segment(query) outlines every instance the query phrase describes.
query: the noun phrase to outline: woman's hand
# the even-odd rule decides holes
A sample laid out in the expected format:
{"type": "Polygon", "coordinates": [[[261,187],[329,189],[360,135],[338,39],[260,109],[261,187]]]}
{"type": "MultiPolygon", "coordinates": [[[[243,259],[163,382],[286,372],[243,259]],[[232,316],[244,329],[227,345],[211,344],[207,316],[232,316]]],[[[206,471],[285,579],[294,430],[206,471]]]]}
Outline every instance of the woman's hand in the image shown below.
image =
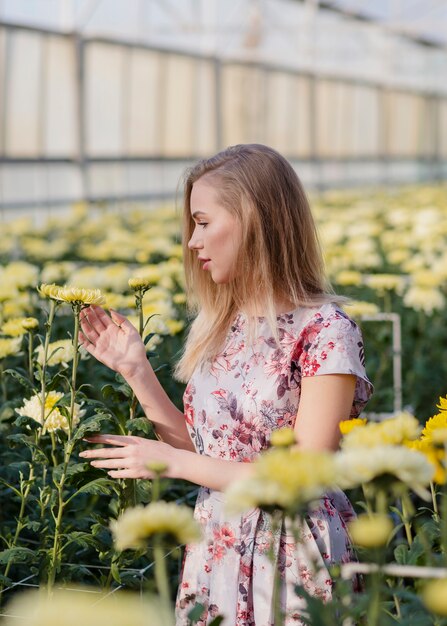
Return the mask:
{"type": "Polygon", "coordinates": [[[113,370],[119,373],[125,378],[131,377],[142,363],[146,361],[146,352],[144,344],[140,337],[138,332],[126,317],[114,311],[111,312],[111,317],[99,306],[91,306],[82,310],[81,319],[81,330],[79,336],[81,345],[97,359],[113,370]]]}
{"type": "Polygon", "coordinates": [[[110,470],[106,473],[113,478],[152,479],[156,475],[148,468],[148,464],[165,464],[167,468],[163,475],[170,478],[175,478],[175,459],[176,449],[165,443],[135,436],[105,435],[86,436],[85,440],[90,443],[110,444],[112,447],[97,449],[86,450],[80,453],[81,458],[92,459],[91,464],[95,467],[110,470]]]}

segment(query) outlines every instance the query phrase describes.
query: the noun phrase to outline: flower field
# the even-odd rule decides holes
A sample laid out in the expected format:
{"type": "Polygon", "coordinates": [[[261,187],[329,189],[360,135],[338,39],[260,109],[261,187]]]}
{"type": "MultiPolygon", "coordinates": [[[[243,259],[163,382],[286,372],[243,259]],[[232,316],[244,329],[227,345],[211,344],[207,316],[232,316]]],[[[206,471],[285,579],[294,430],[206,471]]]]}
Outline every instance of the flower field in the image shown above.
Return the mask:
{"type": "MultiPolygon", "coordinates": [[[[68,216],[51,219],[37,228],[24,219],[2,224],[0,243],[0,444],[1,450],[0,577],[2,611],[23,616],[29,625],[52,624],[69,604],[75,623],[114,624],[120,612],[129,616],[125,624],[172,624],[172,600],[181,562],[181,544],[200,535],[191,514],[194,486],[163,478],[164,467],[152,468],[157,477],[154,481],[114,481],[79,457],[89,433],[106,432],[154,437],[150,422],[144,417],[126,381],[94,360],[78,345],[79,317],[83,308],[94,302],[126,314],[142,335],[152,364],[169,396],[181,408],[183,386],[172,379],[171,367],[183,343],[187,323],[179,233],[180,217],[170,206],[149,212],[137,208],[120,213],[78,204],[68,216]],[[68,592],[57,592],[59,583],[92,585],[106,595],[94,603],[80,587],[78,603],[72,607],[68,592]],[[120,587],[145,590],[148,597],[145,615],[121,590],[112,605],[107,593],[120,587]],[[46,591],[37,604],[22,599],[12,585],[20,581],[41,585],[46,591]]],[[[376,389],[367,411],[392,413],[393,407],[392,337],[390,323],[370,320],[377,312],[400,314],[402,326],[402,387],[404,411],[379,424],[363,419],[341,424],[343,438],[340,452],[317,455],[295,450],[290,432],[281,431],[257,463],[254,478],[232,485],[227,495],[229,512],[259,505],[272,513],[272,519],[288,521],[299,536],[299,524],[309,503],[332,489],[344,488],[360,513],[350,528],[362,563],[375,565],[363,574],[362,592],[353,593],[350,571],[333,566],[337,592],[330,603],[309,596],[306,618],[311,625],[351,624],[366,618],[368,626],[395,624],[447,624],[447,550],[447,360],[444,355],[447,344],[447,186],[414,186],[392,191],[329,192],[312,200],[321,236],[329,277],[336,291],[353,299],[344,309],[360,323],[365,341],[367,372],[376,389]]],[[[200,620],[200,605],[191,616],[191,624],[200,620]]],[[[277,606],[277,624],[284,619],[277,606]]],[[[307,598],[306,587],[296,591],[307,598]]]]}

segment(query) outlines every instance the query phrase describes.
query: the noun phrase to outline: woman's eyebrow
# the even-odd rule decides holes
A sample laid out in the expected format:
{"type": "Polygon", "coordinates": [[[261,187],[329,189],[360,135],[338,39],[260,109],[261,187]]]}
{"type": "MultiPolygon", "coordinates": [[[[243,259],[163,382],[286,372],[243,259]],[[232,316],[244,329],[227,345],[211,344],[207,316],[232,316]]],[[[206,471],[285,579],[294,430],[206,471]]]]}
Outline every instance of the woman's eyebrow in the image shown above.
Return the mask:
{"type": "Polygon", "coordinates": [[[199,210],[197,211],[195,211],[192,215],[193,219],[194,218],[198,215],[203,214],[201,215],[205,215],[207,214],[203,211],[199,210]]]}

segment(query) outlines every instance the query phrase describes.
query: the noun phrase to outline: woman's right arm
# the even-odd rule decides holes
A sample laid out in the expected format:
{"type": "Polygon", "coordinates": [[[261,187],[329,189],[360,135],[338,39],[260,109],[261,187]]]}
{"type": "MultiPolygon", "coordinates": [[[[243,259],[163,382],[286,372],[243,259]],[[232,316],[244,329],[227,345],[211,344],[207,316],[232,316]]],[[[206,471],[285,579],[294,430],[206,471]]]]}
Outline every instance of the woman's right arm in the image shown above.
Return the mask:
{"type": "Polygon", "coordinates": [[[89,353],[108,367],[122,375],[134,392],[146,415],[154,425],[157,434],[161,440],[177,448],[193,451],[195,450],[187,429],[183,413],[172,403],[159,382],[147,358],[145,347],[137,331],[126,317],[114,311],[111,312],[112,318],[100,307],[91,306],[83,310],[81,317],[81,323],[80,342],[89,353]]]}

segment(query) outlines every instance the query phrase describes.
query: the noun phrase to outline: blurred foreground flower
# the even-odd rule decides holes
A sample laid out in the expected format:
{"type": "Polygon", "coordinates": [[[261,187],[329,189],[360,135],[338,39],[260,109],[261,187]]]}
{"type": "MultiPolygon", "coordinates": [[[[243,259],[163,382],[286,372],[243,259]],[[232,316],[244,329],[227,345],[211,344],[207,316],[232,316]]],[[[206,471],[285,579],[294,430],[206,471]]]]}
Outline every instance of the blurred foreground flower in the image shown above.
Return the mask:
{"type": "Polygon", "coordinates": [[[180,506],[172,502],[157,501],[150,504],[145,507],[141,506],[126,510],[117,520],[110,523],[116,549],[120,551],[131,548],[137,549],[144,547],[148,539],[155,535],[161,535],[169,538],[173,538],[176,543],[184,544],[200,540],[201,535],[199,526],[193,517],[191,509],[185,506],[180,506]]]}
{"type": "Polygon", "coordinates": [[[393,479],[405,484],[422,498],[427,499],[427,493],[425,488],[433,478],[435,468],[423,453],[403,446],[383,445],[377,445],[367,450],[360,448],[347,449],[335,454],[336,479],[341,489],[352,488],[374,482],[385,482],[386,487],[391,490],[398,485],[393,485],[393,479]]]}
{"type": "Polygon", "coordinates": [[[263,454],[253,463],[254,475],[250,478],[232,483],[226,491],[226,506],[228,511],[232,513],[244,512],[254,507],[267,508],[281,508],[293,513],[305,504],[320,497],[336,484],[335,479],[333,454],[324,452],[301,450],[294,448],[274,448],[263,454]]]}
{"type": "MultiPolygon", "coordinates": [[[[22,407],[15,410],[19,415],[28,417],[43,425],[43,432],[53,432],[59,429],[68,432],[69,428],[68,419],[61,411],[57,404],[65,395],[61,392],[50,391],[46,396],[44,414],[44,420],[42,424],[42,402],[40,394],[36,394],[29,399],[25,401],[22,407]]],[[[81,417],[85,414],[85,410],[81,409],[79,404],[75,403],[72,426],[76,426],[79,422],[81,417]]]]}
{"type": "Polygon", "coordinates": [[[374,514],[362,514],[356,519],[349,523],[349,532],[353,541],[356,545],[368,548],[373,548],[382,546],[386,544],[390,536],[393,529],[393,524],[389,516],[385,514],[376,513],[374,514]]]}
{"type": "Polygon", "coordinates": [[[378,445],[399,445],[408,440],[413,440],[417,439],[421,431],[421,427],[416,417],[407,412],[402,412],[380,422],[370,422],[366,424],[361,428],[353,428],[345,434],[341,444],[343,449],[348,449],[362,447],[372,447],[378,445]]]}
{"type": "Polygon", "coordinates": [[[422,601],[428,610],[440,616],[447,617],[447,578],[435,580],[428,583],[424,588],[422,595],[422,601]]]}
{"type": "Polygon", "coordinates": [[[148,600],[135,593],[121,592],[107,595],[93,589],[85,587],[75,587],[70,590],[56,590],[50,598],[45,590],[37,591],[30,591],[17,595],[8,606],[8,617],[3,621],[4,626],[14,626],[19,622],[31,626],[164,626],[173,626],[173,617],[157,599],[148,600]]]}
{"type": "Polygon", "coordinates": [[[364,418],[351,418],[353,419],[344,420],[339,423],[339,428],[342,435],[346,435],[354,429],[365,425],[368,421],[364,418]]]}

